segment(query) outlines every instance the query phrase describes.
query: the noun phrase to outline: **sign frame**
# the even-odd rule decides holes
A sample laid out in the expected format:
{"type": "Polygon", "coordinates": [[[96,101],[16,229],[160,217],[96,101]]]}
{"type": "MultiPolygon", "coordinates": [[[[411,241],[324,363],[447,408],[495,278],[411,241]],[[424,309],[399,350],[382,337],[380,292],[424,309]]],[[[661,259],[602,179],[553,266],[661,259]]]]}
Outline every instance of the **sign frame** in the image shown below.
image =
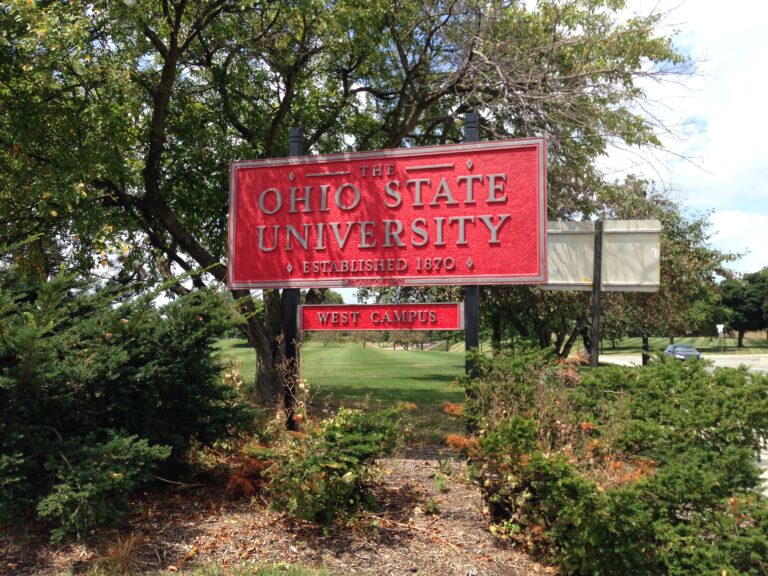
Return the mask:
{"type": "MultiPolygon", "coordinates": [[[[370,286],[490,285],[507,284],[545,284],[547,280],[546,141],[543,137],[422,147],[390,149],[366,152],[350,152],[320,155],[234,161],[230,163],[230,205],[229,210],[227,287],[231,289],[307,288],[328,288],[370,286]],[[343,162],[402,160],[410,158],[422,158],[427,159],[447,155],[469,154],[475,152],[501,151],[534,147],[537,165],[535,178],[536,196],[535,224],[537,233],[531,241],[532,250],[539,250],[535,258],[538,269],[535,273],[474,275],[465,272],[457,274],[409,275],[381,277],[339,277],[275,278],[264,280],[236,277],[237,199],[238,171],[258,167],[282,167],[303,166],[320,167],[325,164],[343,162]]],[[[396,260],[396,255],[378,255],[377,259],[396,260]]]]}

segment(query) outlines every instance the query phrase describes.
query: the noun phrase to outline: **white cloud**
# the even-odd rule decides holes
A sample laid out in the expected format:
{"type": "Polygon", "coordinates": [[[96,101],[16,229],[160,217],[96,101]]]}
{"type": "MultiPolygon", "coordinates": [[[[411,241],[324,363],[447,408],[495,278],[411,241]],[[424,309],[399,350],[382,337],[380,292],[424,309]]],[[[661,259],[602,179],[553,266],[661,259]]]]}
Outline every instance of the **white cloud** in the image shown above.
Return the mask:
{"type": "Polygon", "coordinates": [[[768,244],[766,240],[768,233],[768,216],[760,213],[748,213],[736,210],[724,210],[713,213],[710,220],[713,226],[713,233],[712,241],[718,248],[733,253],[740,253],[745,255],[730,266],[733,270],[741,272],[757,272],[768,265],[768,244]]]}

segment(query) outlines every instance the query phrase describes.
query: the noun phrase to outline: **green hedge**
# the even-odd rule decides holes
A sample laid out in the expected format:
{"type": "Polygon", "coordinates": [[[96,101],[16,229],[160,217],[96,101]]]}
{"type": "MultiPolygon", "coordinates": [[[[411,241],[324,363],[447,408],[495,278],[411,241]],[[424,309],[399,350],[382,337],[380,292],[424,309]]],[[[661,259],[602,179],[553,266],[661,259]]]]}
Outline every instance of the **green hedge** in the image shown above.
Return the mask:
{"type": "Polygon", "coordinates": [[[494,519],[492,529],[499,537],[524,543],[529,549],[561,565],[565,574],[601,575],[768,574],[768,500],[762,495],[755,455],[761,438],[768,436],[768,376],[743,370],[719,369],[710,374],[702,363],[660,359],[644,368],[602,368],[581,373],[538,352],[520,351],[517,355],[488,359],[479,358],[480,378],[470,384],[469,418],[482,432],[476,443],[468,443],[475,473],[494,519]]]}

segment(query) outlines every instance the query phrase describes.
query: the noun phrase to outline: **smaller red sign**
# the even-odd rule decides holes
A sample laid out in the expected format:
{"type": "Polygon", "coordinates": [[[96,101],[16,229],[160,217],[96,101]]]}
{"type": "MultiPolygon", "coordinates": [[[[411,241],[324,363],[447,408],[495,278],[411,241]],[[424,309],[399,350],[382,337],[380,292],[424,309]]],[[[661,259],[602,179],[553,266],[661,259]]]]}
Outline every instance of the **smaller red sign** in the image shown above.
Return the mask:
{"type": "Polygon", "coordinates": [[[299,317],[299,330],[309,331],[336,330],[458,330],[464,329],[463,314],[463,303],[433,303],[428,304],[322,305],[308,305],[300,306],[299,317]]]}

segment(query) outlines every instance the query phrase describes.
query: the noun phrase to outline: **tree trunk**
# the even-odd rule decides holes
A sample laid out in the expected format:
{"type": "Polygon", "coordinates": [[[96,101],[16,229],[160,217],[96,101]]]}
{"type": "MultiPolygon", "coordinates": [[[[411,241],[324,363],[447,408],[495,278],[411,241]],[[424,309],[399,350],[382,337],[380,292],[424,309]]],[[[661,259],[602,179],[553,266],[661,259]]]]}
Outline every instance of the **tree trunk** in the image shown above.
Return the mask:
{"type": "Polygon", "coordinates": [[[491,324],[492,334],[491,336],[492,352],[494,356],[498,355],[501,349],[502,332],[502,328],[501,317],[499,314],[494,314],[491,319],[491,324]]]}
{"type": "Polygon", "coordinates": [[[552,333],[548,326],[544,325],[538,329],[538,333],[539,345],[541,349],[549,348],[552,344],[552,333]]]}
{"type": "Polygon", "coordinates": [[[570,354],[572,348],[578,337],[583,331],[587,324],[589,319],[589,311],[587,310],[580,320],[576,324],[572,330],[562,350],[558,355],[561,358],[567,358],[570,354]]]}
{"type": "Polygon", "coordinates": [[[671,334],[669,336],[669,344],[674,344],[675,336],[671,334]]]}
{"type": "Polygon", "coordinates": [[[554,348],[557,355],[560,356],[563,347],[566,339],[566,331],[561,329],[557,331],[555,339],[554,348]]]}
{"type": "Polygon", "coordinates": [[[593,354],[591,336],[591,331],[588,326],[588,322],[585,322],[581,329],[582,342],[584,346],[585,351],[589,353],[590,357],[593,354]]]}
{"type": "Polygon", "coordinates": [[[744,346],[743,342],[745,334],[745,329],[743,328],[739,328],[738,331],[738,340],[737,347],[739,348],[743,348],[744,346]]]}
{"type": "Polygon", "coordinates": [[[643,366],[647,365],[650,359],[650,354],[649,337],[648,333],[644,332],[642,334],[642,364],[643,366]]]}
{"type": "Polygon", "coordinates": [[[284,382],[280,371],[275,368],[271,347],[261,348],[257,346],[255,350],[257,357],[257,364],[255,394],[257,402],[263,406],[276,409],[280,406],[284,393],[284,382]]]}
{"type": "Polygon", "coordinates": [[[286,375],[283,369],[284,361],[281,344],[280,303],[278,290],[264,290],[265,321],[263,325],[259,319],[249,291],[245,290],[231,290],[232,294],[238,303],[240,310],[247,321],[239,327],[254,349],[257,361],[257,366],[255,378],[255,396],[258,403],[267,408],[278,409],[281,405],[285,405],[285,395],[287,391],[286,375]]]}

